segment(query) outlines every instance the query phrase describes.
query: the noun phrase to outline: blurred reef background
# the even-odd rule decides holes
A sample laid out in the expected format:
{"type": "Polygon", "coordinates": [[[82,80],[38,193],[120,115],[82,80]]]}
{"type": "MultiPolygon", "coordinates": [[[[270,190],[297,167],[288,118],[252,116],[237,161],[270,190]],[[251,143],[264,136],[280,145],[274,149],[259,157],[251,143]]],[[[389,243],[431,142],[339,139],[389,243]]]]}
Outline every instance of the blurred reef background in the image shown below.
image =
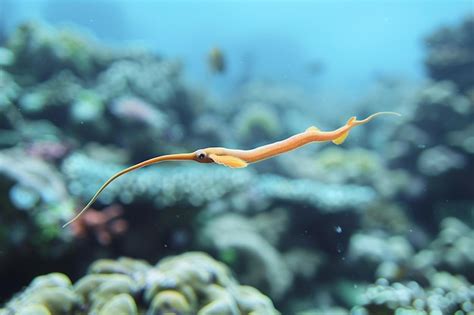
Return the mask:
{"type": "MultiPolygon", "coordinates": [[[[197,314],[201,315],[328,314],[388,315],[393,314],[474,314],[474,49],[474,3],[462,2],[470,10],[451,23],[434,26],[420,37],[422,75],[415,79],[389,72],[372,73],[372,83],[351,99],[324,88],[325,73],[331,71],[330,64],[316,58],[300,72],[291,71],[287,76],[270,78],[257,71],[256,57],[249,53],[239,64],[219,42],[199,57],[204,74],[201,80],[193,80],[200,75],[179,56],[165,55],[143,43],[119,44],[134,28],[127,24],[124,2],[97,1],[97,6],[86,6],[80,1],[46,1],[39,18],[17,22],[12,16],[23,17],[14,1],[3,0],[0,10],[0,105],[0,314],[197,314]],[[250,148],[285,138],[315,125],[322,129],[336,129],[354,114],[360,118],[383,109],[401,112],[402,118],[381,118],[354,130],[343,145],[316,144],[243,169],[190,163],[165,163],[128,174],[109,186],[90,210],[68,228],[61,228],[90,198],[107,178],[126,166],[157,155],[184,152],[210,146],[250,148]]],[[[268,55],[270,63],[280,59],[268,55]]],[[[192,41],[184,45],[192,50],[192,41]]]]}

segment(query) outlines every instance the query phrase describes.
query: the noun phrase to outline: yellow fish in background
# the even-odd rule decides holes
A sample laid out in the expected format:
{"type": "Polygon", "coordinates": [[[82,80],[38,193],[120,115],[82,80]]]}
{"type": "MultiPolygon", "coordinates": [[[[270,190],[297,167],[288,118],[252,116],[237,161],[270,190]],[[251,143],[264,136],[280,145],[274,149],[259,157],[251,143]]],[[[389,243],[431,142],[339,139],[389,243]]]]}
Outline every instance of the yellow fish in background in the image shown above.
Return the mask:
{"type": "Polygon", "coordinates": [[[210,51],[208,55],[208,64],[210,69],[212,73],[221,74],[225,73],[226,67],[226,62],[225,57],[221,49],[217,47],[213,47],[210,51]]]}
{"type": "Polygon", "coordinates": [[[393,112],[378,112],[362,120],[357,120],[356,117],[352,117],[341,127],[332,131],[322,131],[316,127],[312,126],[301,132],[286,139],[248,150],[231,149],[220,147],[212,147],[196,150],[196,152],[165,155],[152,158],[129,167],[117,173],[111,177],[102,185],[89,202],[77,215],[63,226],[64,227],[68,225],[74,221],[93,204],[103,190],[113,181],[117,178],[129,172],[146,166],[165,161],[195,161],[201,163],[214,163],[223,165],[232,168],[241,168],[245,167],[249,164],[261,161],[296,149],[312,142],[322,142],[331,141],[338,145],[343,143],[347,137],[351,129],[356,126],[365,124],[374,118],[380,115],[393,115],[400,116],[400,114],[393,112]]]}

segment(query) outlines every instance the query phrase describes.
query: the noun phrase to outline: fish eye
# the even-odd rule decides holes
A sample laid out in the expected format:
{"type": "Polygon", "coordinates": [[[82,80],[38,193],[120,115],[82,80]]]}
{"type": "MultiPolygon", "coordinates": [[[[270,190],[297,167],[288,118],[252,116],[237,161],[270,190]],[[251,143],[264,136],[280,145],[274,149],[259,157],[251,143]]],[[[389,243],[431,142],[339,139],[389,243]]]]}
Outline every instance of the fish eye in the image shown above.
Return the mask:
{"type": "Polygon", "coordinates": [[[206,155],[206,153],[202,151],[198,151],[196,154],[196,155],[199,160],[201,160],[205,159],[206,155]]]}

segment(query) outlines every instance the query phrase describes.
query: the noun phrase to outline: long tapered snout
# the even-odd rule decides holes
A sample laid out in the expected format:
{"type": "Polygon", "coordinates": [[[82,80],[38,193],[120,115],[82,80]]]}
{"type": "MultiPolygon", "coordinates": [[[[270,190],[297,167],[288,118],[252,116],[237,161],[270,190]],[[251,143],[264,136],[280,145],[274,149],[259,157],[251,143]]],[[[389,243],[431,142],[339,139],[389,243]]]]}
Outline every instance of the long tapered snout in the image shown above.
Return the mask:
{"type": "Polygon", "coordinates": [[[158,163],[165,161],[171,161],[192,160],[196,160],[196,153],[185,153],[181,154],[174,154],[166,155],[155,157],[150,159],[131,166],[117,173],[112,176],[102,185],[89,202],[77,215],[63,225],[63,228],[67,226],[79,218],[97,199],[102,191],[117,178],[125,174],[140,168],[158,163]]]}

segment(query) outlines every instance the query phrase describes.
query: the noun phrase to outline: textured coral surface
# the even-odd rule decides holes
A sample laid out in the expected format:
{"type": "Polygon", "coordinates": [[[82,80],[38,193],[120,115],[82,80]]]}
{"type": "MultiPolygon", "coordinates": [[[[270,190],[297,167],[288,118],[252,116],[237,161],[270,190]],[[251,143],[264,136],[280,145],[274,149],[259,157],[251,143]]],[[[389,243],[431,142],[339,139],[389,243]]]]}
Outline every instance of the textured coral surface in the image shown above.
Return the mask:
{"type": "Polygon", "coordinates": [[[359,119],[379,110],[401,111],[402,117],[379,118],[353,130],[344,144],[317,143],[239,170],[216,165],[174,162],[149,167],[127,174],[110,185],[88,211],[66,230],[60,227],[84,206],[109,176],[130,165],[161,154],[191,152],[201,147],[218,146],[247,149],[279,140],[314,126],[324,130],[336,129],[347,121],[345,109],[313,103],[317,91],[308,91],[285,82],[253,79],[235,84],[232,94],[220,98],[202,86],[190,84],[185,78],[186,64],[143,48],[113,47],[71,27],[55,27],[35,22],[23,23],[0,42],[0,286],[1,314],[200,314],[279,314],[328,314],[401,315],[474,314],[474,184],[474,109],[473,16],[468,16],[461,22],[434,30],[425,38],[425,82],[417,82],[379,74],[372,92],[347,106],[359,119]]]}

